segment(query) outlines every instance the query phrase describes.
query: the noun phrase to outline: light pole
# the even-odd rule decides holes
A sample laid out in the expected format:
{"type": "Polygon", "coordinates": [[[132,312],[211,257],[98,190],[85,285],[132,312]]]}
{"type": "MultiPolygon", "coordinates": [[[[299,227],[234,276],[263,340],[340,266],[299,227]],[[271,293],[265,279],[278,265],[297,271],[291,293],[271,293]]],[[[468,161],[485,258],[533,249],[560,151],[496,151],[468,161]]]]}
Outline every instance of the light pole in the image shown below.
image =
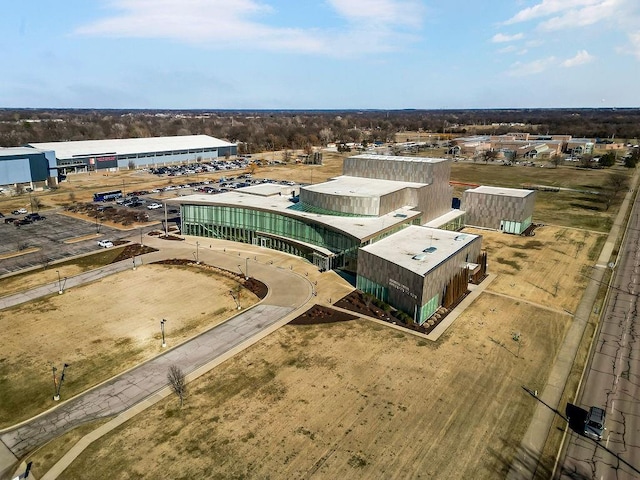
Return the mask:
{"type": "MultiPolygon", "coordinates": [[[[59,382],[57,384],[57,388],[56,393],[53,398],[56,402],[60,400],[60,392],[62,384],[64,380],[66,368],[70,365],[65,363],[63,366],[63,368],[59,382]]],[[[54,368],[54,384],[55,382],[55,366],[54,368]]]]}
{"type": "Polygon", "coordinates": [[[56,272],[58,277],[58,281],[59,291],[58,289],[59,294],[62,294],[63,292],[63,286],[59,271],[60,270],[56,270],[56,272]]]}
{"type": "Polygon", "coordinates": [[[162,344],[161,345],[163,348],[166,347],[165,336],[165,324],[166,320],[164,319],[162,319],[160,323],[161,325],[162,344]]]}
{"type": "Polygon", "coordinates": [[[246,257],[245,264],[245,280],[247,280],[249,279],[248,270],[248,265],[249,257],[246,257]]]}
{"type": "Polygon", "coordinates": [[[196,264],[199,264],[199,243],[197,240],[196,245],[196,264]]]}
{"type": "Polygon", "coordinates": [[[140,245],[143,246],[143,230],[141,226],[140,229],[140,245]]]}

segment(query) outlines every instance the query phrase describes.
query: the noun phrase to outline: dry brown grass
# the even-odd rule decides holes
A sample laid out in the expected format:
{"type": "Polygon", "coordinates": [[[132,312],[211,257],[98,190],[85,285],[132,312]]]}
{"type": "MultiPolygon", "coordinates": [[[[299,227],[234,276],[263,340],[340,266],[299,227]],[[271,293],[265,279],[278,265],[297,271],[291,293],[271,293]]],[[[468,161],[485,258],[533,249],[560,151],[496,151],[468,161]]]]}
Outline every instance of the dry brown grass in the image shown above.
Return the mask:
{"type": "Polygon", "coordinates": [[[178,409],[174,397],[159,403],[91,446],[65,473],[71,477],[88,472],[91,479],[119,472],[117,478],[195,477],[216,478],[305,478],[315,474],[323,478],[466,478],[489,479],[504,477],[536,405],[521,386],[542,391],[560,344],[573,318],[563,308],[573,308],[583,284],[570,285],[578,271],[590,262],[601,236],[547,226],[530,239],[502,234],[488,235],[484,244],[491,250],[490,269],[498,278],[456,321],[436,344],[366,321],[307,326],[286,326],[191,384],[185,408],[178,409]],[[567,272],[555,295],[549,265],[567,272]],[[499,253],[506,263],[491,261],[499,253]],[[540,248],[526,243],[534,240],[543,244],[540,248]],[[520,262],[517,270],[509,262],[520,262]]]}
{"type": "MultiPolygon", "coordinates": [[[[237,284],[233,280],[193,267],[172,267],[149,265],[104,278],[99,282],[68,290],[62,295],[56,295],[0,311],[0,329],[3,333],[0,343],[0,375],[3,383],[0,392],[0,425],[7,426],[32,416],[55,405],[51,399],[53,394],[52,364],[60,368],[64,362],[70,364],[62,391],[63,397],[68,398],[118,373],[160,353],[160,319],[167,319],[167,337],[169,345],[175,345],[219,323],[236,312],[234,301],[227,292],[237,284]]],[[[243,296],[243,305],[254,304],[258,299],[247,291],[243,296]]]]}

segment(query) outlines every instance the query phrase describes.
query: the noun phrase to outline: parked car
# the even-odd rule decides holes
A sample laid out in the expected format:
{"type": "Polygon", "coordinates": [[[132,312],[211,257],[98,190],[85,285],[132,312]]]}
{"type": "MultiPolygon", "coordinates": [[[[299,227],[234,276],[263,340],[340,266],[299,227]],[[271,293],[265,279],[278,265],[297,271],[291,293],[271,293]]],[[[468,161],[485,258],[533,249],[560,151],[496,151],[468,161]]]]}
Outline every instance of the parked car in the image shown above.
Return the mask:
{"type": "Polygon", "coordinates": [[[159,203],[155,202],[148,205],[147,204],[147,209],[152,210],[159,209],[163,207],[163,205],[159,203]]]}
{"type": "Polygon", "coordinates": [[[14,221],[14,225],[18,227],[24,225],[32,224],[33,222],[34,221],[30,219],[25,217],[26,218],[19,219],[17,219],[14,221]]]}
{"type": "Polygon", "coordinates": [[[102,241],[98,241],[99,248],[100,247],[105,248],[109,248],[114,246],[113,242],[109,240],[100,240],[102,241]]]}
{"type": "Polygon", "coordinates": [[[599,407],[591,406],[585,419],[584,431],[584,435],[595,440],[601,440],[605,429],[604,427],[605,419],[605,410],[599,407]]]}
{"type": "Polygon", "coordinates": [[[46,217],[41,215],[38,213],[32,213],[27,215],[26,215],[25,219],[30,219],[28,220],[36,221],[45,220],[46,218],[46,217]]]}
{"type": "Polygon", "coordinates": [[[15,210],[11,213],[15,215],[27,214],[28,212],[29,211],[25,208],[21,208],[16,210],[15,210]]]}
{"type": "Polygon", "coordinates": [[[4,223],[7,224],[14,223],[14,222],[16,219],[12,217],[8,217],[4,219],[4,223]]]}

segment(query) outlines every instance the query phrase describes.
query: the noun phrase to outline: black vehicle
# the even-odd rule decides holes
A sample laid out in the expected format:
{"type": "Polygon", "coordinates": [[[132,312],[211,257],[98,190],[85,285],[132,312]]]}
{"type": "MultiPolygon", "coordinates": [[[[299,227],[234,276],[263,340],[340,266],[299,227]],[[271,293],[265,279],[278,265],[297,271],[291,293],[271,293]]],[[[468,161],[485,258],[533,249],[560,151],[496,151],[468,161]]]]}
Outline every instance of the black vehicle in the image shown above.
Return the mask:
{"type": "Polygon", "coordinates": [[[28,219],[32,221],[38,221],[45,220],[46,218],[46,217],[41,215],[38,213],[32,213],[27,215],[26,215],[25,219],[28,219]]]}
{"type": "Polygon", "coordinates": [[[14,221],[14,225],[18,227],[24,225],[32,224],[33,222],[33,221],[25,217],[25,218],[17,220],[14,221]]]}
{"type": "Polygon", "coordinates": [[[12,217],[8,217],[4,219],[4,223],[7,224],[14,223],[17,219],[12,217]]]}
{"type": "Polygon", "coordinates": [[[4,218],[4,216],[0,211],[0,218],[4,218]]]}

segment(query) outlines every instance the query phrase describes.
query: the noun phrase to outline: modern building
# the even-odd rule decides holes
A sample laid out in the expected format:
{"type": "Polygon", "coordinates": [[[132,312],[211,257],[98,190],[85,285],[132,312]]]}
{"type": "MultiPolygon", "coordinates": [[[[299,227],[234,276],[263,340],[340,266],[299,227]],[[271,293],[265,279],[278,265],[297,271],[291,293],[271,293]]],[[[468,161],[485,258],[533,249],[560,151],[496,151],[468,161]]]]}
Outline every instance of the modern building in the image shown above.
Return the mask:
{"type": "Polygon", "coordinates": [[[76,141],[41,143],[35,143],[27,145],[40,150],[54,150],[56,159],[55,166],[60,174],[64,174],[72,172],[86,172],[100,170],[112,171],[134,167],[156,166],[173,163],[180,163],[212,160],[220,157],[235,156],[237,152],[237,145],[205,135],[180,136],[76,141]]]}
{"type": "Polygon", "coordinates": [[[409,314],[417,324],[422,325],[450,297],[455,300],[467,291],[467,285],[471,272],[479,268],[481,249],[481,236],[448,231],[420,226],[410,226],[389,237],[360,249],[358,260],[357,288],[378,298],[409,314]],[[462,285],[463,293],[454,291],[462,285]]]}
{"type": "Polygon", "coordinates": [[[445,298],[456,300],[466,293],[470,272],[480,256],[481,237],[443,230],[463,227],[464,213],[451,208],[452,188],[449,184],[451,159],[370,155],[364,154],[344,159],[343,175],[323,183],[304,186],[260,184],[216,195],[191,195],[168,200],[168,204],[181,205],[182,234],[224,239],[252,244],[287,252],[307,259],[322,270],[337,269],[357,275],[356,284],[365,291],[374,295],[416,319],[421,324],[434,313],[445,298]],[[408,293],[404,296],[397,292],[404,288],[408,293]]]}
{"type": "Polygon", "coordinates": [[[466,217],[465,221],[467,225],[502,231],[508,233],[521,234],[531,225],[535,202],[535,191],[531,190],[481,186],[473,189],[469,189],[464,192],[461,207],[465,211],[466,217]]]}
{"type": "Polygon", "coordinates": [[[22,188],[29,188],[33,190],[41,189],[48,184],[55,183],[57,178],[50,178],[50,171],[55,168],[55,156],[53,151],[49,150],[43,150],[25,147],[17,147],[13,148],[0,148],[0,186],[7,187],[14,190],[22,188]]]}

